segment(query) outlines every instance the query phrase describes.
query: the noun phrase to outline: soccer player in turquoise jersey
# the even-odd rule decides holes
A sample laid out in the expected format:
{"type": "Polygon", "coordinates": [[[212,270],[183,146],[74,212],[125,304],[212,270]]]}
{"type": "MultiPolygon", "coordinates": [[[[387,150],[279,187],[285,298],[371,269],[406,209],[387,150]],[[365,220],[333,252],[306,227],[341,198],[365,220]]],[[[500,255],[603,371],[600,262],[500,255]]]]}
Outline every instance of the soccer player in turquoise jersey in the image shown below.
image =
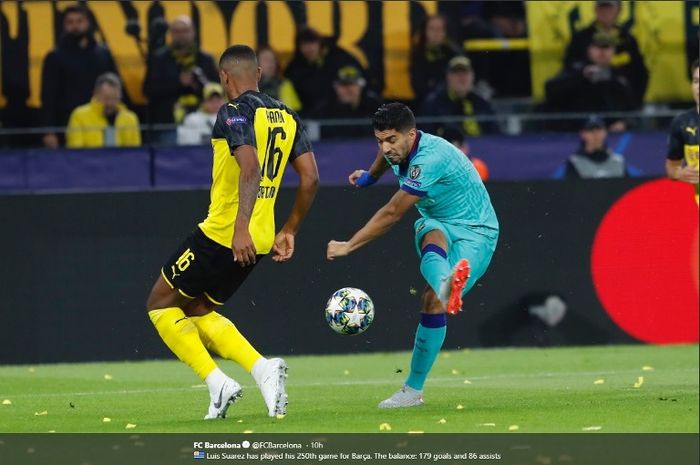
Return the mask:
{"type": "Polygon", "coordinates": [[[369,171],[357,170],[349,176],[350,183],[358,187],[367,187],[376,182],[389,167],[398,179],[400,188],[387,204],[377,211],[367,224],[358,231],[347,242],[329,241],[326,257],[330,260],[347,255],[388,231],[414,204],[422,216],[415,222],[415,245],[420,258],[420,270],[428,284],[423,294],[421,316],[415,338],[410,373],[403,387],[393,395],[379,404],[379,408],[397,408],[423,405],[423,387],[428,374],[441,348],[446,335],[447,313],[456,315],[462,308],[462,298],[485,272],[495,249],[499,233],[498,222],[488,194],[476,170],[468,159],[454,146],[442,138],[417,130],[414,115],[408,107],[399,103],[390,103],[380,107],[373,117],[374,133],[379,146],[379,152],[369,171]]]}

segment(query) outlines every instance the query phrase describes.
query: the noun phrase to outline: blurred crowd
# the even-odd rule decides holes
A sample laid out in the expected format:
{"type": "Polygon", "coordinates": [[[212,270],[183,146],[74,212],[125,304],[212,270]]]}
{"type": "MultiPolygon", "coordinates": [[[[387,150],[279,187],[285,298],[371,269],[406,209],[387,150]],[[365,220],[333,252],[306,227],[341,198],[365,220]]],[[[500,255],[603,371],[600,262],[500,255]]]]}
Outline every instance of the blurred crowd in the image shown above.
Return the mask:
{"type": "MultiPolygon", "coordinates": [[[[95,40],[92,14],[81,3],[63,10],[63,33],[55,48],[44,58],[41,85],[41,125],[52,128],[68,127],[67,131],[50,130],[42,136],[45,147],[71,147],[138,146],[143,142],[161,144],[206,144],[218,110],[227,98],[219,84],[216,59],[199,48],[193,19],[183,15],[162,26],[163,40],[147,52],[147,70],[142,89],[148,103],[145,109],[135,109],[128,100],[109,48],[95,40]],[[144,124],[156,131],[140,132],[144,124]]],[[[419,117],[433,117],[434,122],[424,128],[438,134],[459,132],[464,138],[500,132],[493,103],[493,97],[530,95],[529,60],[527,54],[465,54],[462,42],[474,38],[526,38],[527,34],[524,1],[493,1],[485,2],[447,2],[447,15],[428,16],[415,31],[410,52],[410,81],[415,97],[410,103],[419,117]]],[[[595,17],[592,23],[574,34],[567,48],[560,72],[545,83],[546,100],[534,111],[591,113],[641,109],[648,81],[648,72],[634,36],[618,23],[621,6],[619,1],[592,1],[595,17]]],[[[308,119],[327,120],[368,118],[382,102],[381,91],[372,78],[373,73],[334,41],[308,26],[297,31],[294,54],[284,69],[275,50],[265,45],[258,50],[262,76],[259,90],[279,99],[308,119]]],[[[322,137],[369,136],[366,126],[323,125],[322,137]]],[[[624,131],[628,123],[622,118],[604,120],[606,131],[624,131]]],[[[579,130],[582,122],[559,121],[548,129],[579,130]]]]}

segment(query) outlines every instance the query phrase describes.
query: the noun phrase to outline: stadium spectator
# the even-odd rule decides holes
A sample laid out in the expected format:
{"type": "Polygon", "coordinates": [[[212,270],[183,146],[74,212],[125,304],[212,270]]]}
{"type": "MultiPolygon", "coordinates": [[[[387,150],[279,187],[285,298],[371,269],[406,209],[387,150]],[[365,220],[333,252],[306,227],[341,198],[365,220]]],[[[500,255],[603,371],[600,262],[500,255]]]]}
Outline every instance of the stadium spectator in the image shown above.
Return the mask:
{"type": "MultiPolygon", "coordinates": [[[[456,56],[449,61],[446,76],[446,84],[439,87],[427,97],[422,107],[422,115],[439,116],[465,116],[462,125],[464,133],[468,136],[478,136],[484,133],[498,132],[497,125],[493,122],[479,122],[473,117],[479,115],[490,115],[494,114],[491,104],[473,91],[474,81],[474,72],[469,58],[462,56],[456,56]]],[[[448,123],[439,123],[430,125],[431,132],[437,132],[448,123]]]]}
{"type": "Polygon", "coordinates": [[[410,68],[411,82],[416,101],[420,102],[439,85],[445,81],[445,70],[450,59],[459,54],[461,50],[448,38],[446,18],[440,15],[427,17],[414,38],[413,48],[411,53],[410,68]]]}
{"type": "Polygon", "coordinates": [[[359,62],[349,53],[334,43],[331,39],[322,37],[316,30],[306,27],[297,32],[295,53],[285,72],[285,76],[292,82],[301,102],[301,111],[307,113],[314,110],[324,101],[332,98],[334,93],[333,84],[339,69],[345,66],[355,66],[358,70],[362,68],[359,62]]]}
{"type": "MultiPolygon", "coordinates": [[[[545,83],[546,103],[547,110],[559,112],[600,112],[629,111],[638,107],[633,90],[626,78],[620,74],[618,70],[612,66],[615,38],[601,31],[595,35],[587,50],[588,61],[578,63],[574,67],[565,68],[556,76],[545,83]]],[[[616,131],[624,130],[625,124],[623,120],[616,118],[607,122],[610,129],[616,131]]],[[[570,124],[562,126],[562,129],[573,129],[570,124]]]]}
{"type": "Polygon", "coordinates": [[[634,91],[635,106],[639,106],[643,103],[643,99],[649,79],[649,74],[640,51],[636,40],[626,27],[617,24],[622,2],[618,1],[595,1],[595,19],[588,27],[573,34],[565,53],[564,64],[565,68],[579,69],[586,65],[588,58],[588,49],[597,33],[603,32],[614,38],[614,54],[610,64],[619,75],[625,77],[634,91]]]}
{"type": "Polygon", "coordinates": [[[220,107],[225,103],[223,90],[220,84],[211,82],[204,86],[203,92],[203,101],[198,110],[187,115],[182,123],[177,129],[177,141],[178,145],[197,145],[211,143],[212,132],[220,107]]]}
{"type": "MultiPolygon", "coordinates": [[[[333,97],[320,105],[312,114],[316,118],[358,119],[363,118],[369,119],[377,110],[381,103],[381,98],[366,88],[366,82],[360,70],[353,66],[347,66],[339,69],[334,84],[334,93],[333,97]]],[[[354,137],[369,136],[366,121],[365,123],[353,126],[327,126],[322,129],[322,137],[354,137]]]]}
{"type": "Polygon", "coordinates": [[[452,144],[465,154],[472,163],[479,174],[482,181],[486,181],[489,176],[489,171],[488,167],[484,161],[470,155],[470,148],[465,138],[462,129],[453,125],[443,127],[437,134],[452,144]]]}
{"type": "MultiPolygon", "coordinates": [[[[200,50],[195,38],[195,28],[189,16],[179,16],[169,24],[170,44],[157,50],[149,57],[143,91],[148,98],[148,108],[149,122],[153,124],[169,124],[182,122],[186,114],[197,109],[200,102],[202,89],[209,81],[218,82],[218,70],[212,56],[200,50]]],[[[157,143],[165,144],[175,142],[175,130],[157,131],[155,139],[157,143]]]]}
{"type": "Polygon", "coordinates": [[[625,177],[629,175],[625,160],[622,155],[615,153],[606,146],[607,132],[605,122],[597,116],[591,116],[585,123],[579,133],[581,141],[579,148],[569,157],[566,163],[565,178],[614,178],[625,177]]]}
{"type": "Polygon", "coordinates": [[[262,47],[257,51],[258,61],[262,71],[259,87],[260,91],[272,97],[281,101],[293,110],[298,111],[301,109],[301,103],[294,87],[290,80],[282,77],[279,68],[279,63],[277,55],[273,49],[269,47],[262,47]]]}
{"type": "Polygon", "coordinates": [[[700,160],[700,65],[697,58],[690,67],[692,80],[691,84],[692,92],[695,103],[695,108],[690,109],[676,116],[672,121],[668,143],[667,158],[665,164],[666,175],[671,179],[684,182],[694,185],[696,202],[700,204],[699,172],[700,160]]]}
{"type": "MultiPolygon", "coordinates": [[[[65,127],[73,110],[78,106],[90,101],[92,90],[97,77],[106,72],[116,73],[116,67],[112,55],[106,46],[97,43],[94,36],[94,28],[89,11],[82,5],[74,5],[66,8],[63,13],[63,32],[55,48],[45,56],[43,63],[41,86],[41,124],[45,127],[65,127]]],[[[43,142],[46,147],[55,148],[60,147],[62,138],[54,132],[49,132],[43,135],[43,142]]]]}
{"type": "Polygon", "coordinates": [[[66,147],[73,148],[120,147],[141,145],[141,138],[138,117],[122,103],[122,86],[119,77],[113,73],[106,73],[99,76],[95,83],[91,101],[74,109],[70,116],[66,138],[66,147]]]}

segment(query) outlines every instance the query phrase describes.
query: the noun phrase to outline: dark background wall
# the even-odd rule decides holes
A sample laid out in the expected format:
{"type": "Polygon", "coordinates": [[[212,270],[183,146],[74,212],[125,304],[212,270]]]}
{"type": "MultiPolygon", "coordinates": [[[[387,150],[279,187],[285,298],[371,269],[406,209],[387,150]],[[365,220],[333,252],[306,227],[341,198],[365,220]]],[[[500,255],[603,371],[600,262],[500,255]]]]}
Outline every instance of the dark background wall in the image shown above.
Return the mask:
{"type": "MultiPolygon", "coordinates": [[[[0,363],[20,363],[149,358],[170,356],[146,317],[144,301],[163,261],[205,214],[209,194],[205,190],[77,194],[0,196],[2,260],[0,270],[0,289],[3,323],[0,327],[0,363]]],[[[298,238],[296,254],[292,261],[281,265],[266,259],[223,310],[263,352],[282,354],[398,350],[410,349],[423,285],[412,243],[412,213],[385,236],[348,257],[332,262],[325,261],[325,246],[329,239],[347,239],[395,190],[391,187],[378,186],[365,190],[330,187],[321,189],[313,209],[298,238]],[[327,328],[322,315],[326,300],[335,289],[346,286],[362,287],[374,300],[377,311],[373,327],[357,337],[340,337],[327,328]]],[[[640,180],[581,182],[490,183],[488,187],[501,223],[501,239],[489,271],[465,299],[465,312],[450,319],[446,346],[451,348],[489,345],[622,343],[634,341],[610,320],[596,298],[590,279],[590,249],[596,226],[612,202],[640,180]],[[568,300],[569,312],[556,328],[547,330],[529,320],[514,304],[524,295],[539,291],[558,292],[568,300]]],[[[295,191],[283,188],[278,201],[278,212],[288,212],[295,191]]]]}

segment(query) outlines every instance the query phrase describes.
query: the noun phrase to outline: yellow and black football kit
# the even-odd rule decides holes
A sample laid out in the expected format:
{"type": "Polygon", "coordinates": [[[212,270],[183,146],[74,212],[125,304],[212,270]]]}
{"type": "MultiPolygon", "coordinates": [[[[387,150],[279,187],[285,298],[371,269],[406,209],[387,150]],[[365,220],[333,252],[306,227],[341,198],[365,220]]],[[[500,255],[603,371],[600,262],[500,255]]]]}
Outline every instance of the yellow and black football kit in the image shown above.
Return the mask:
{"type": "MultiPolygon", "coordinates": [[[[697,170],[700,165],[699,157],[700,147],[700,116],[696,108],[694,108],[676,116],[671,123],[671,128],[668,143],[668,148],[667,159],[677,161],[684,160],[687,165],[697,170]]],[[[695,197],[697,203],[699,199],[699,191],[697,183],[695,186],[695,197]]]]}
{"type": "Polygon", "coordinates": [[[246,144],[256,148],[261,170],[261,179],[257,197],[249,223],[249,230],[258,255],[258,260],[271,250],[275,235],[274,206],[287,163],[312,149],[304,128],[297,114],[282,103],[263,93],[249,91],[220,107],[212,134],[213,160],[212,183],[208,216],[184,242],[162,268],[162,274],[167,283],[184,295],[193,298],[203,294],[216,304],[223,304],[245,280],[254,266],[242,267],[234,262],[231,247],[239,201],[239,182],[240,168],[233,154],[238,147],[246,144]]]}

